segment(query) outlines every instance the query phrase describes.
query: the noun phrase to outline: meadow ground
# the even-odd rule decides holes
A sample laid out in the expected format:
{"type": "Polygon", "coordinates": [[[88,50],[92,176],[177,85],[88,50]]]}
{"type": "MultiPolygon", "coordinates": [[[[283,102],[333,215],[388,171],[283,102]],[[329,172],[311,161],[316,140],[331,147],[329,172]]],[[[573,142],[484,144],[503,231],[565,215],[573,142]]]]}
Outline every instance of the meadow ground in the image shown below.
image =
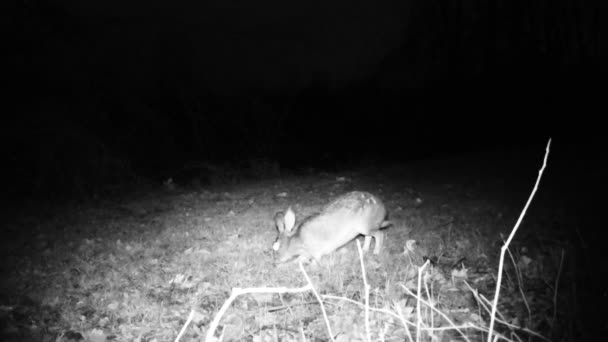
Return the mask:
{"type": "MultiPolygon", "coordinates": [[[[276,177],[205,186],[178,184],[133,192],[121,197],[60,206],[34,207],[15,212],[2,228],[0,307],[1,338],[5,341],[173,341],[191,315],[181,341],[204,340],[211,323],[234,288],[275,287],[298,288],[309,284],[297,263],[275,264],[271,247],[277,235],[272,219],[275,212],[292,206],[299,217],[314,212],[334,197],[351,190],[366,190],[379,196],[385,202],[393,225],[386,231],[385,248],[380,255],[367,254],[363,256],[364,274],[355,242],[304,268],[323,303],[326,319],[313,292],[279,293],[270,291],[239,296],[224,313],[214,336],[225,341],[327,341],[330,328],[334,339],[344,341],[462,340],[477,341],[487,338],[489,304],[494,294],[500,249],[514,225],[532,189],[545,152],[542,145],[537,149],[476,154],[393,165],[362,164],[344,171],[329,173],[312,170],[299,174],[283,172],[276,177]],[[427,262],[420,287],[418,281],[420,267],[427,262]],[[370,286],[367,296],[363,276],[370,286]]],[[[546,175],[507,255],[495,330],[504,340],[588,340],[588,322],[582,317],[586,302],[593,300],[586,276],[590,272],[589,233],[578,207],[571,204],[581,185],[571,180],[581,176],[575,165],[550,157],[546,175]]],[[[596,327],[606,326],[601,310],[596,327]]]]}

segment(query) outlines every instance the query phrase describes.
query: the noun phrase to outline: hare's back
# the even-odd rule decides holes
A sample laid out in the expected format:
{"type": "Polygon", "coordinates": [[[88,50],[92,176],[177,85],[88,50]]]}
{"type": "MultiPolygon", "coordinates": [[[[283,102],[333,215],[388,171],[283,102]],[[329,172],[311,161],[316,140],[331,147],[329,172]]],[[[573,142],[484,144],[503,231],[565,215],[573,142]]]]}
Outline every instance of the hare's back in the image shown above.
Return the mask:
{"type": "Polygon", "coordinates": [[[370,193],[359,191],[354,191],[345,194],[337,198],[324,207],[323,212],[327,214],[334,212],[345,210],[353,213],[357,213],[364,209],[375,207],[384,207],[383,203],[377,197],[370,193]]]}
{"type": "Polygon", "coordinates": [[[367,192],[355,191],[339,197],[325,207],[321,216],[332,222],[328,225],[335,227],[350,227],[362,234],[366,234],[380,227],[386,216],[386,208],[379,198],[367,192]]]}

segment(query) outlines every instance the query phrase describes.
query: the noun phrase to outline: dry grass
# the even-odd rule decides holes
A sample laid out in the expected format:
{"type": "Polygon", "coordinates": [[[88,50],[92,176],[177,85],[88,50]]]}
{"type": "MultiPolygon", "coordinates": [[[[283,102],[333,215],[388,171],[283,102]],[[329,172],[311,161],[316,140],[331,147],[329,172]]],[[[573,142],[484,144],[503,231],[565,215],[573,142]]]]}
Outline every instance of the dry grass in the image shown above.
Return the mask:
{"type": "MultiPolygon", "coordinates": [[[[3,244],[2,339],[9,341],[32,340],[59,341],[78,340],[79,335],[91,341],[172,341],[179,335],[179,341],[201,340],[296,341],[334,340],[339,341],[440,341],[455,340],[478,341],[488,338],[502,233],[508,234],[515,221],[512,210],[501,203],[485,200],[473,185],[454,182],[403,186],[387,177],[369,177],[369,172],[284,178],[215,190],[185,189],[162,190],[123,202],[108,202],[66,211],[48,218],[18,221],[4,230],[14,232],[3,244]],[[384,199],[395,225],[389,229],[383,254],[359,256],[355,242],[322,259],[321,265],[274,264],[271,246],[277,234],[272,225],[273,213],[290,205],[303,214],[311,213],[334,196],[353,189],[369,190],[384,199]]],[[[540,249],[515,241],[505,259],[504,276],[496,314],[495,337],[508,341],[553,339],[573,333],[559,323],[564,319],[561,305],[565,300],[558,281],[564,274],[563,245],[544,241],[540,249]]]]}

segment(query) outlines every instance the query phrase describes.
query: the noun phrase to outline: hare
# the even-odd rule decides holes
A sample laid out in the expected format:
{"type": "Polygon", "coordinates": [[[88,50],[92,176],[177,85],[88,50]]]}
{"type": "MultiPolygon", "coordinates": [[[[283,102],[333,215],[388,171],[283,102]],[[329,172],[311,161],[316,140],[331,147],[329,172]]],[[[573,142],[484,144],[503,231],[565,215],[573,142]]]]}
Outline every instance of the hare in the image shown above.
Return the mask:
{"type": "Polygon", "coordinates": [[[279,233],[279,237],[273,246],[279,262],[286,262],[296,257],[308,261],[311,257],[318,263],[321,257],[335,251],[361,234],[365,236],[363,252],[368,252],[372,235],[375,239],[374,254],[380,254],[385,233],[381,229],[387,227],[391,224],[387,219],[386,208],[379,198],[367,192],[354,191],[345,194],[337,198],[325,206],[319,213],[309,216],[296,225],[296,217],[290,206],[285,213],[279,212],[275,215],[274,220],[279,233]]]}

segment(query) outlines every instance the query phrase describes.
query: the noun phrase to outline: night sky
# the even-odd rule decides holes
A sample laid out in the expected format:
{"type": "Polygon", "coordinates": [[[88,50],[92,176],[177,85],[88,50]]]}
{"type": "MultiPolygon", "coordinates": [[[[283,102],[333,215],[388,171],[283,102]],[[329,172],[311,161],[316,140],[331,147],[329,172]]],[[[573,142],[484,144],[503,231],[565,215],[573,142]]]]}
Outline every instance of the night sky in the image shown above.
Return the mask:
{"type": "Polygon", "coordinates": [[[365,1],[150,1],[118,0],[89,1],[36,0],[10,2],[2,17],[8,34],[4,42],[6,97],[3,133],[4,156],[10,181],[8,194],[23,196],[75,190],[83,193],[139,177],[162,179],[176,175],[193,163],[239,163],[245,160],[271,160],[290,170],[312,167],[333,169],[367,161],[396,162],[499,148],[542,147],[551,136],[564,154],[579,154],[604,134],[595,119],[606,112],[605,87],[607,44],[606,6],[603,1],[552,0],[538,1],[421,1],[387,0],[365,1]]]}

